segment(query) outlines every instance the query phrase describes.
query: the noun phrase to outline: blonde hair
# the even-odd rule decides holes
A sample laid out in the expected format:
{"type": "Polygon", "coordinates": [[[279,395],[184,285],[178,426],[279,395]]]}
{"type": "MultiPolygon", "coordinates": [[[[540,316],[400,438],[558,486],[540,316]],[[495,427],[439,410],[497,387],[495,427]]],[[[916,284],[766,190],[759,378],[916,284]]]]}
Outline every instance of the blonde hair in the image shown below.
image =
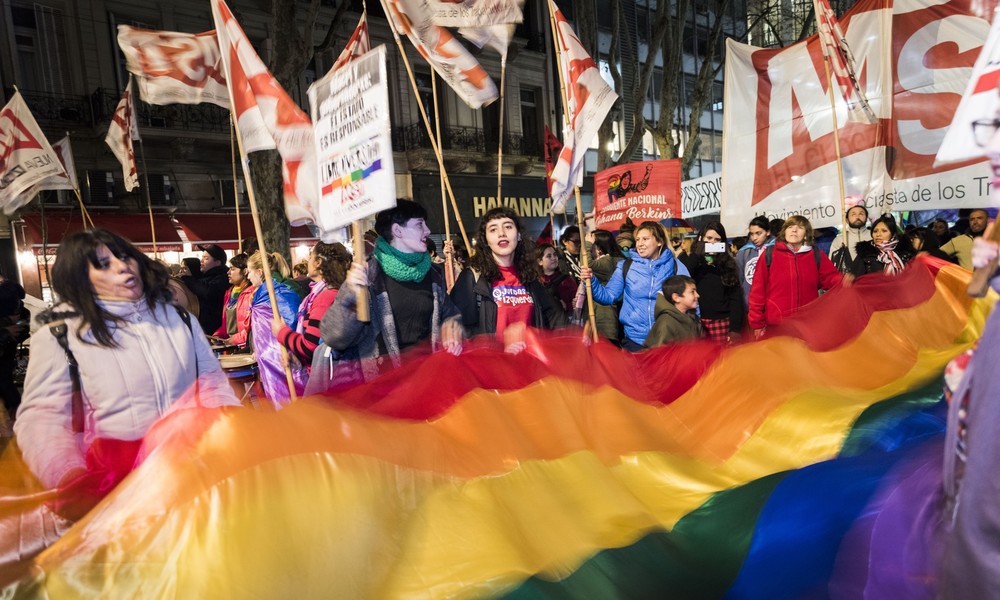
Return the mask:
{"type": "MultiPolygon", "coordinates": [[[[268,261],[272,266],[272,271],[277,271],[282,277],[289,278],[290,270],[286,261],[280,253],[275,252],[268,254],[268,261]]],[[[259,250],[247,259],[247,268],[253,270],[264,270],[264,260],[259,250]]]]}

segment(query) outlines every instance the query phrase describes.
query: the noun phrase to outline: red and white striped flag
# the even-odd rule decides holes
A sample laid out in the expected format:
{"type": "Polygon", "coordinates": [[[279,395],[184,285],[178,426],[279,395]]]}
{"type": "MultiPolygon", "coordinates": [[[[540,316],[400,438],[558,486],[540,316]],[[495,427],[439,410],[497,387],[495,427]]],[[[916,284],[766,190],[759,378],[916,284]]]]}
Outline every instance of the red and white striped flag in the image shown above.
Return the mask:
{"type": "Polygon", "coordinates": [[[450,31],[435,23],[433,8],[428,0],[382,0],[385,13],[396,30],[406,35],[417,50],[465,103],[473,109],[477,109],[496,100],[499,95],[496,86],[488,74],[476,59],[450,31]]]}
{"type": "Polygon", "coordinates": [[[134,150],[132,140],[138,139],[138,131],[135,119],[132,98],[132,79],[130,75],[129,81],[112,117],[111,123],[105,141],[122,166],[124,184],[127,191],[131,191],[139,186],[134,150]]]}
{"type": "Polygon", "coordinates": [[[221,65],[221,56],[215,31],[192,34],[176,32],[148,30],[118,25],[118,43],[126,59],[128,71],[137,77],[140,96],[146,103],[160,105],[176,103],[193,104],[208,102],[229,109],[229,98],[221,65]]]}
{"type": "Polygon", "coordinates": [[[847,104],[849,110],[848,119],[876,124],[878,121],[857,79],[854,57],[848,45],[843,31],[827,0],[814,0],[817,30],[824,56],[829,59],[832,79],[836,84],[840,94],[847,104]]]}
{"type": "Polygon", "coordinates": [[[9,103],[0,110],[0,206],[8,215],[21,206],[30,202],[34,195],[34,186],[48,177],[66,173],[58,159],[56,154],[28,108],[19,92],[15,92],[9,103]]]}
{"type": "Polygon", "coordinates": [[[344,66],[352,60],[365,54],[371,50],[368,26],[366,18],[366,11],[364,11],[355,30],[340,55],[331,69],[334,71],[344,66]]]}
{"type": "Polygon", "coordinates": [[[602,77],[596,64],[587,52],[563,15],[553,1],[549,0],[549,6],[557,26],[557,39],[562,77],[566,89],[565,124],[562,149],[551,175],[551,196],[553,201],[552,212],[564,212],[566,203],[574,188],[583,184],[584,158],[588,147],[618,97],[602,77]]]}
{"type": "Polygon", "coordinates": [[[294,225],[315,221],[313,214],[317,196],[315,155],[312,124],[308,115],[300,109],[269,71],[257,54],[224,0],[213,0],[212,7],[222,60],[223,72],[232,96],[232,107],[242,138],[245,153],[276,148],[282,158],[285,208],[289,221],[294,225]]]}

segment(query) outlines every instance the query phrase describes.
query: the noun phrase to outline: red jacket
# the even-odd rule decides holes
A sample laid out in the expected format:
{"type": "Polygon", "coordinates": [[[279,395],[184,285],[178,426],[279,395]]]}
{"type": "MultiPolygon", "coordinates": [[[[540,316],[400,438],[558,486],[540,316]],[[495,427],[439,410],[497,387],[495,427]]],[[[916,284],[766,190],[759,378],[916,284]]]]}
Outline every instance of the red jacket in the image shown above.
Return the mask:
{"type": "Polygon", "coordinates": [[[757,262],[749,298],[749,325],[754,330],[778,323],[801,307],[818,298],[820,289],[829,290],[842,282],[842,276],[824,252],[818,252],[820,261],[817,269],[816,254],[812,247],[794,254],[784,242],[775,243],[770,268],[762,254],[757,262]]]}

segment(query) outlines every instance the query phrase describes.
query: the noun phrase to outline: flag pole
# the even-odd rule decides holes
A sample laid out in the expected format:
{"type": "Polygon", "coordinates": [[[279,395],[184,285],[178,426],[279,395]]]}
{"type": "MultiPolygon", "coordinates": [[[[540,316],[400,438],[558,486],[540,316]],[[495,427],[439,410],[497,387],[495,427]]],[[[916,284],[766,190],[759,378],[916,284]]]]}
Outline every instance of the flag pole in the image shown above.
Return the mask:
{"type": "Polygon", "coordinates": [[[501,193],[502,179],[503,136],[504,114],[504,104],[505,78],[507,54],[506,49],[501,58],[501,68],[499,98],[498,100],[499,106],[499,124],[498,147],[497,198],[497,202],[502,206],[502,197],[501,193]]]}
{"type": "MultiPolygon", "coordinates": [[[[444,177],[444,172],[440,171],[440,186],[442,206],[442,212],[445,229],[445,243],[451,240],[450,223],[448,215],[448,208],[444,177]]],[[[440,121],[436,83],[437,75],[433,70],[431,71],[432,89],[432,98],[435,114],[435,134],[437,142],[440,148],[442,137],[441,139],[440,121]]],[[[446,289],[450,292],[454,285],[455,281],[453,267],[454,258],[453,253],[448,253],[445,258],[445,270],[446,289]]]]}
{"type": "MultiPolygon", "coordinates": [[[[143,177],[147,207],[149,217],[154,259],[159,259],[158,252],[150,193],[148,179],[148,170],[145,159],[145,154],[143,141],[141,136],[138,137],[142,165],[143,167],[143,177]]],[[[131,120],[127,134],[131,139],[132,133],[131,128],[134,127],[138,136],[138,128],[135,99],[131,94],[133,77],[130,73],[127,88],[129,92],[129,110],[131,114],[131,120]]]]}
{"type": "MultiPolygon", "coordinates": [[[[839,200],[842,225],[842,233],[846,245],[847,239],[847,224],[845,194],[845,187],[839,136],[839,126],[837,116],[829,53],[827,47],[822,41],[822,35],[820,40],[823,56],[824,69],[828,87],[828,95],[830,102],[834,141],[834,145],[838,178],[840,202],[839,200]]],[[[820,14],[815,0],[813,0],[815,15],[820,14]]],[[[820,29],[819,21],[817,15],[817,31],[820,29]]]]}
{"type": "Polygon", "coordinates": [[[243,238],[241,224],[239,195],[237,182],[235,138],[236,124],[231,110],[230,113],[231,133],[231,147],[232,167],[234,194],[235,215],[237,230],[238,252],[243,253],[243,238]]]}
{"type": "MultiPolygon", "coordinates": [[[[85,229],[94,229],[94,224],[84,204],[78,181],[70,181],[73,185],[73,190],[81,210],[81,215],[83,223],[85,229]]],[[[71,139],[70,131],[66,131],[66,138],[71,139]]],[[[74,174],[75,172],[75,164],[74,166],[74,174]]]]}
{"type": "Polygon", "coordinates": [[[382,0],[382,6],[403,61],[415,97],[416,103],[432,145],[446,189],[449,195],[460,231],[467,249],[471,252],[472,247],[462,221],[457,202],[449,180],[446,173],[442,154],[439,146],[434,138],[434,134],[429,122],[429,118],[423,105],[419,100],[419,92],[412,69],[389,9],[382,0]]]}
{"type": "MultiPolygon", "coordinates": [[[[550,22],[553,34],[553,41],[556,53],[561,95],[564,108],[564,124],[568,122],[568,116],[566,111],[568,104],[562,66],[561,52],[557,25],[552,10],[552,0],[549,0],[549,6],[550,22]]],[[[580,192],[578,186],[574,185],[578,228],[581,237],[580,246],[580,262],[582,267],[589,268],[589,259],[583,242],[585,229],[580,192]]],[[[584,282],[588,306],[588,316],[592,335],[595,342],[600,338],[597,331],[591,279],[587,278],[584,282]]]]}

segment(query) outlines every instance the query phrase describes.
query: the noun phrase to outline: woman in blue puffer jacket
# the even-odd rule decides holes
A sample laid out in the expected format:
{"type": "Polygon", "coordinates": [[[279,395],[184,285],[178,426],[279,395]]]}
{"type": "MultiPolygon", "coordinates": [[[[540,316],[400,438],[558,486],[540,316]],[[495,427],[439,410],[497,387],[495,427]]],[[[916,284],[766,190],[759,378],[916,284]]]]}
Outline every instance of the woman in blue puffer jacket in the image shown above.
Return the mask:
{"type": "Polygon", "coordinates": [[[602,305],[609,305],[623,299],[619,318],[624,328],[623,348],[633,352],[642,351],[644,341],[655,320],[655,301],[664,281],[674,275],[689,275],[687,268],[677,260],[667,246],[667,239],[663,227],[655,221],[648,221],[641,224],[634,232],[635,246],[630,252],[626,260],[620,262],[605,286],[592,276],[590,268],[581,269],[581,278],[590,278],[594,300],[602,305]]]}

